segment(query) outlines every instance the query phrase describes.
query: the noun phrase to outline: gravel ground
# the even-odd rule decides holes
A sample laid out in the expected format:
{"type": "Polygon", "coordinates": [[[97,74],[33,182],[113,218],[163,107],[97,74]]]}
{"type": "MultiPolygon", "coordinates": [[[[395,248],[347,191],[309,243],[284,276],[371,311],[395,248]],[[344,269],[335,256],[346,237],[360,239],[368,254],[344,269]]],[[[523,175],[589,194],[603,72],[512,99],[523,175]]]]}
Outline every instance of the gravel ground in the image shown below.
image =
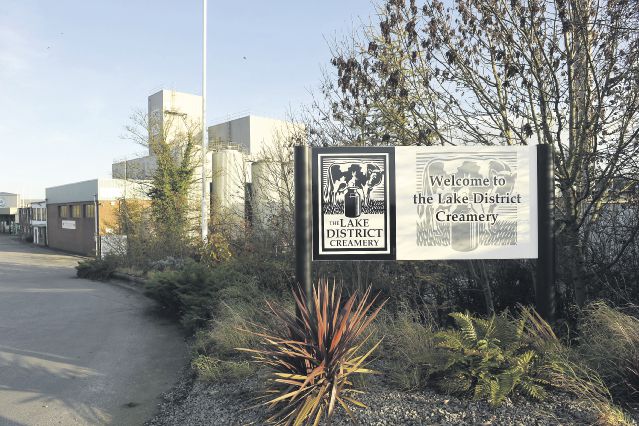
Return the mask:
{"type": "MultiPolygon", "coordinates": [[[[365,410],[354,410],[358,423],[364,425],[542,425],[586,425],[595,422],[594,412],[590,409],[577,403],[567,395],[554,394],[545,401],[533,403],[523,399],[508,401],[501,406],[493,409],[486,403],[455,398],[430,391],[405,392],[389,389],[379,379],[366,385],[366,394],[359,397],[369,408],[365,410]]],[[[192,377],[185,376],[179,384],[166,394],[157,416],[145,424],[149,426],[235,425],[262,424],[264,409],[252,407],[263,377],[252,377],[239,382],[210,384],[194,381],[192,377]]],[[[349,424],[348,417],[344,412],[337,411],[332,424],[338,425],[349,424]]]]}

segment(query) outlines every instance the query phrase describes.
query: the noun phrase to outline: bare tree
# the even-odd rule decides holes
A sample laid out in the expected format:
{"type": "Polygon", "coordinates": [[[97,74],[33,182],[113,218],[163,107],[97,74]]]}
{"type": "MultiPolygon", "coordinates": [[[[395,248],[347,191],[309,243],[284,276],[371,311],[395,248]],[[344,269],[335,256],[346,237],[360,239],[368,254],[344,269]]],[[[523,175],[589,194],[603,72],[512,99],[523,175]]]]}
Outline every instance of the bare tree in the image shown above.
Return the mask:
{"type": "Polygon", "coordinates": [[[306,143],[306,134],[304,126],[288,121],[285,126],[276,130],[273,136],[273,143],[265,147],[253,160],[252,192],[250,202],[253,230],[253,235],[270,245],[269,249],[279,252],[290,251],[294,237],[294,185],[293,146],[306,143]]]}

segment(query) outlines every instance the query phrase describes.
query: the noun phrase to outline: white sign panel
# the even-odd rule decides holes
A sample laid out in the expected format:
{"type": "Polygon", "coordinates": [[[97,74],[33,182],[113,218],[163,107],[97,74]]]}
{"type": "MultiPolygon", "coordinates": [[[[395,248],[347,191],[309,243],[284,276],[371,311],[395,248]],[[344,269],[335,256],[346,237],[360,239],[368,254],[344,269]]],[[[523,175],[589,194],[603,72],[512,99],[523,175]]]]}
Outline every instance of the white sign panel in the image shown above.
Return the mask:
{"type": "Polygon", "coordinates": [[[65,229],[75,230],[76,228],[76,221],[72,220],[62,220],[62,228],[65,229]]]}
{"type": "Polygon", "coordinates": [[[397,230],[397,260],[456,259],[488,259],[537,258],[537,204],[536,147],[510,147],[398,147],[395,152],[397,230]]]}
{"type": "Polygon", "coordinates": [[[478,259],[537,258],[537,151],[535,146],[509,147],[382,147],[314,148],[313,161],[314,260],[343,259],[383,260],[478,259]]]}

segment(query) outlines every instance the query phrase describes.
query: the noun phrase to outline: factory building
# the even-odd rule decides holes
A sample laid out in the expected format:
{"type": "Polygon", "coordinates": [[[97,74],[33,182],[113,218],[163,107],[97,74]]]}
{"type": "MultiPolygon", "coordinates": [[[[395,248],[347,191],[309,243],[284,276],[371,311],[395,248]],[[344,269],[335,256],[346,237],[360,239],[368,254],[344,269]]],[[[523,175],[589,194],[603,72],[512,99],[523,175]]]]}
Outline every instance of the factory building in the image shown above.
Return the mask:
{"type": "Polygon", "coordinates": [[[114,241],[121,239],[118,233],[118,214],[121,198],[145,200],[146,196],[142,184],[118,179],[95,179],[86,181],[46,188],[47,226],[49,247],[87,256],[102,255],[114,246],[114,241]]]}
{"type": "Polygon", "coordinates": [[[34,244],[42,246],[48,246],[47,237],[47,216],[46,201],[37,201],[31,203],[30,208],[31,211],[30,226],[34,244]]]}
{"type": "Polygon", "coordinates": [[[14,233],[19,222],[18,210],[20,203],[20,198],[18,194],[4,192],[0,192],[0,233],[14,233]]]}
{"type": "MultiPolygon", "coordinates": [[[[252,115],[248,115],[208,126],[208,153],[205,165],[209,191],[211,227],[232,229],[234,233],[242,229],[247,219],[247,213],[261,222],[268,222],[268,214],[273,214],[272,201],[267,205],[257,205],[280,195],[281,190],[272,190],[273,184],[281,184],[276,176],[266,176],[274,170],[264,164],[251,165],[255,162],[268,161],[282,162],[280,148],[284,141],[293,134],[304,130],[303,126],[280,120],[252,115]],[[261,182],[267,182],[268,186],[257,188],[253,183],[252,171],[255,167],[256,173],[264,173],[261,182]],[[246,201],[248,196],[255,199],[250,207],[246,201]]],[[[163,134],[167,142],[183,140],[184,134],[202,127],[201,96],[167,90],[163,90],[150,96],[148,100],[148,110],[150,138],[163,134]]],[[[148,156],[116,162],[112,165],[112,177],[116,179],[135,180],[149,180],[157,167],[157,161],[150,148],[148,156]]],[[[201,198],[201,164],[194,171],[197,182],[190,191],[190,198],[194,203],[201,198]]],[[[194,159],[198,162],[201,156],[199,149],[194,152],[194,159]]]]}
{"type": "Polygon", "coordinates": [[[242,219],[249,219],[253,225],[265,226],[270,223],[280,210],[284,201],[292,193],[286,193],[293,188],[285,182],[292,179],[292,170],[289,163],[287,143],[291,137],[304,131],[303,126],[285,121],[252,115],[248,115],[208,127],[209,148],[212,152],[212,170],[213,180],[211,200],[214,206],[212,213],[212,223],[229,222],[229,217],[236,218],[244,212],[242,219]],[[231,211],[233,215],[215,214],[219,211],[231,211]]]}
{"type": "Polygon", "coordinates": [[[28,206],[34,200],[22,198],[19,194],[6,192],[0,192],[0,233],[4,233],[19,234],[21,228],[20,213],[20,209],[28,206]]]}
{"type": "MultiPolygon", "coordinates": [[[[113,162],[112,167],[112,178],[128,180],[150,180],[157,168],[157,159],[153,151],[153,145],[159,141],[163,141],[173,148],[176,155],[180,153],[187,138],[195,141],[195,148],[192,153],[196,164],[194,172],[194,182],[189,192],[189,202],[197,206],[201,197],[201,184],[202,166],[200,162],[201,155],[202,121],[202,96],[170,90],[161,90],[148,97],[147,117],[148,121],[148,155],[142,157],[113,162]]],[[[210,160],[205,163],[206,176],[210,182],[210,160]]],[[[199,214],[192,219],[199,221],[199,214]]]]}
{"type": "Polygon", "coordinates": [[[32,242],[37,245],[43,246],[47,246],[47,224],[46,201],[35,201],[25,205],[25,207],[19,208],[19,226],[21,239],[28,242],[32,242]]]}

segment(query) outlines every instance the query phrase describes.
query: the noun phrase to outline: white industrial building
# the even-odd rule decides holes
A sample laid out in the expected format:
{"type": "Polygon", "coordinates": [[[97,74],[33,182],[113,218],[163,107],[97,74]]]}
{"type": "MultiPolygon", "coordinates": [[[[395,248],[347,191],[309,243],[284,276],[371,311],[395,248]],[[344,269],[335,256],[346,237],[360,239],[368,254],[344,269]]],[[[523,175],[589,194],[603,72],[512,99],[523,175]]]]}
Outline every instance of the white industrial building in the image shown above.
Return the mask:
{"type": "MultiPolygon", "coordinates": [[[[161,132],[165,134],[166,141],[171,141],[180,139],[182,135],[192,131],[194,139],[201,140],[202,118],[201,104],[202,100],[201,96],[169,90],[162,90],[149,96],[148,101],[147,118],[149,122],[150,137],[157,137],[161,132]]],[[[151,146],[148,146],[148,155],[142,157],[114,162],[112,166],[112,177],[122,179],[132,179],[136,180],[147,179],[156,171],[156,159],[153,154],[151,146]]]]}
{"type": "Polygon", "coordinates": [[[6,192],[0,192],[0,233],[18,233],[19,231],[20,219],[19,210],[25,207],[29,207],[30,203],[35,200],[22,198],[19,194],[6,192]]]}
{"type": "MultiPolygon", "coordinates": [[[[279,185],[281,178],[269,175],[275,170],[282,170],[281,165],[274,168],[259,162],[287,162],[288,155],[281,150],[290,151],[290,147],[286,147],[286,142],[293,134],[304,130],[303,126],[280,120],[252,115],[248,115],[220,123],[208,127],[208,151],[206,169],[210,192],[212,226],[221,226],[225,224],[234,229],[240,229],[247,216],[247,210],[253,211],[252,218],[258,222],[268,222],[268,214],[274,214],[272,203],[267,206],[265,202],[279,196],[282,190],[272,188],[286,188],[287,185],[279,185]],[[254,199],[251,210],[246,207],[247,188],[252,188],[254,199]]],[[[177,137],[182,132],[201,127],[201,96],[167,90],[163,90],[150,96],[148,103],[148,115],[150,119],[151,138],[162,129],[169,128],[177,137]]],[[[150,179],[156,168],[156,161],[150,149],[149,155],[131,160],[115,162],[112,167],[112,178],[127,179],[150,179]]],[[[201,195],[201,183],[197,182],[192,191],[192,198],[197,201],[201,195]]],[[[201,169],[198,165],[195,174],[196,178],[201,177],[201,169]]],[[[200,158],[199,150],[195,155],[200,158]]],[[[197,138],[201,140],[201,133],[197,138]]]]}

